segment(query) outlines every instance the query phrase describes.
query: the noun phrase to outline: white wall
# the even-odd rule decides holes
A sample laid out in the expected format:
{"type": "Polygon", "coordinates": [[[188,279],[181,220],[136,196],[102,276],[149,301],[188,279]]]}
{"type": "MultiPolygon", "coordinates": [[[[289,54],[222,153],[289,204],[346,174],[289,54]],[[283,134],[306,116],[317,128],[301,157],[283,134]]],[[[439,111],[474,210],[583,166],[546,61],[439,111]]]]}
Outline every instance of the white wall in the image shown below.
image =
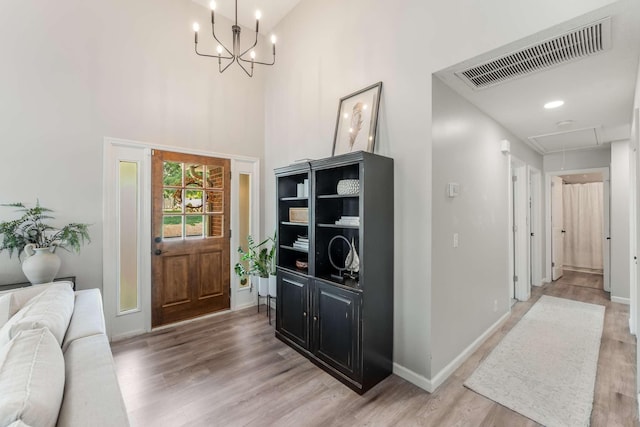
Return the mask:
{"type": "Polygon", "coordinates": [[[433,168],[432,267],[432,372],[434,376],[510,309],[509,254],[509,157],[500,152],[500,141],[507,138],[511,143],[511,150],[536,162],[535,167],[540,167],[542,158],[507,130],[444,84],[437,78],[433,78],[432,143],[433,168]],[[460,196],[450,199],[444,192],[448,182],[460,183],[460,196]],[[453,248],[453,233],[459,235],[459,247],[453,248]]]}
{"type": "Polygon", "coordinates": [[[616,298],[628,299],[630,295],[629,273],[630,269],[630,236],[629,217],[630,213],[629,206],[629,140],[611,143],[611,193],[610,229],[611,239],[611,265],[610,269],[611,285],[611,297],[614,302],[616,298]]]}
{"type": "MultiPolygon", "coordinates": [[[[80,256],[60,252],[64,262],[59,275],[76,275],[79,288],[102,287],[102,171],[103,137],[107,136],[226,153],[262,156],[264,135],[263,74],[259,69],[252,80],[234,66],[222,75],[217,74],[217,61],[197,57],[193,51],[192,22],[197,21],[207,30],[208,10],[188,0],[110,0],[99,2],[72,0],[57,2],[22,0],[0,2],[0,50],[3,56],[0,72],[0,147],[0,203],[19,201],[34,203],[37,197],[43,205],[56,210],[55,224],[62,225],[72,221],[90,223],[91,244],[83,248],[80,256]]],[[[0,255],[0,284],[24,280],[18,261],[4,253],[0,255]]],[[[221,35],[231,35],[230,23],[220,18],[221,35]]],[[[214,47],[203,30],[200,44],[211,51],[214,47]]],[[[0,208],[0,221],[10,217],[11,210],[0,208]]]]}
{"type": "MultiPolygon", "coordinates": [[[[384,81],[378,138],[375,152],[395,158],[395,293],[394,358],[397,372],[424,387],[430,386],[432,347],[430,341],[432,324],[441,322],[433,316],[431,273],[432,233],[431,74],[439,70],[610,3],[606,0],[570,0],[562,2],[543,0],[532,2],[454,0],[446,2],[415,0],[401,0],[392,4],[379,0],[304,0],[274,29],[279,37],[279,62],[269,73],[266,85],[265,170],[266,230],[275,227],[274,180],[271,170],[303,157],[318,158],[330,155],[337,107],[339,98],[377,81],[384,81]]],[[[455,304],[448,310],[457,311],[455,304]]]]}
{"type": "Polygon", "coordinates": [[[609,167],[611,160],[611,153],[610,146],[607,145],[597,149],[570,151],[564,153],[555,153],[544,155],[543,160],[543,164],[544,172],[551,172],[576,170],[605,167],[609,167]]]}
{"type": "MultiPolygon", "coordinates": [[[[635,93],[634,99],[633,120],[631,132],[632,137],[635,141],[634,144],[636,148],[636,176],[631,178],[636,180],[636,189],[640,189],[640,148],[640,119],[640,65],[639,63],[637,74],[635,93]]],[[[637,314],[640,309],[640,289],[638,289],[638,281],[640,281],[640,274],[636,274],[636,282],[631,286],[635,286],[635,301],[630,302],[636,306],[631,308],[634,310],[636,323],[635,327],[636,337],[640,332],[640,316],[637,314]]],[[[640,248],[640,198],[636,195],[636,210],[637,214],[636,219],[636,235],[631,237],[636,239],[636,248],[640,248]]],[[[640,394],[640,339],[637,339],[636,358],[636,391],[640,394]]],[[[638,273],[637,261],[636,264],[636,273],[638,273]]]]}

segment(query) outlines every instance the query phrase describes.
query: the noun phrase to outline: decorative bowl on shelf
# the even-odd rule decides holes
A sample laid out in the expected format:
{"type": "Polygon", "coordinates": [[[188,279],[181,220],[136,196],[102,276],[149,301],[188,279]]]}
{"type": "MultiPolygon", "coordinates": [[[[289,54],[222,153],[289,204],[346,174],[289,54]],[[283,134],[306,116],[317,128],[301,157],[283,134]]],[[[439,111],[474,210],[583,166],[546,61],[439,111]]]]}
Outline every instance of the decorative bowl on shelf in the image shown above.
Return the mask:
{"type": "Polygon", "coordinates": [[[359,193],[360,186],[358,179],[344,179],[338,181],[337,186],[337,195],[351,195],[359,193]]]}
{"type": "Polygon", "coordinates": [[[308,262],[307,260],[299,259],[295,261],[296,268],[303,270],[306,270],[308,267],[308,262]]]}

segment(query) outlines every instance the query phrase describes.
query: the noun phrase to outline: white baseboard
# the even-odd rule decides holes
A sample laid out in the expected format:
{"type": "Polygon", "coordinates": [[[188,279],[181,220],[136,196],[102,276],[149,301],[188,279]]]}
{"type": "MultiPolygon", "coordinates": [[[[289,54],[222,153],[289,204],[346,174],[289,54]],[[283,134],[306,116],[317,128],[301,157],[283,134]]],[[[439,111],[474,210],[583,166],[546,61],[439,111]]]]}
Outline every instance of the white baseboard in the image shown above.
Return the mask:
{"type": "Polygon", "coordinates": [[[254,301],[252,301],[241,305],[237,305],[232,311],[234,311],[241,310],[247,308],[254,307],[256,306],[256,302],[254,301]]]}
{"type": "Polygon", "coordinates": [[[430,380],[424,376],[417,373],[409,369],[394,362],[393,365],[393,373],[398,376],[415,385],[425,390],[430,393],[434,391],[430,380]]]}
{"type": "Polygon", "coordinates": [[[147,332],[143,329],[139,329],[139,330],[130,331],[122,334],[112,336],[110,341],[113,342],[121,341],[130,338],[146,333],[147,332]]]}
{"type": "Polygon", "coordinates": [[[491,326],[446,366],[431,379],[430,383],[434,391],[442,384],[446,381],[446,379],[470,357],[489,337],[492,334],[503,325],[511,314],[509,310],[502,316],[491,326]]]}
{"type": "Polygon", "coordinates": [[[407,368],[396,363],[393,363],[393,373],[430,393],[432,393],[441,385],[445,382],[447,378],[469,358],[489,337],[492,334],[502,326],[509,316],[511,312],[507,312],[466,348],[444,368],[433,377],[433,379],[429,379],[407,368]]]}
{"type": "Polygon", "coordinates": [[[613,296],[611,296],[611,301],[617,303],[625,304],[626,305],[630,305],[630,300],[629,298],[625,298],[613,296]]]}

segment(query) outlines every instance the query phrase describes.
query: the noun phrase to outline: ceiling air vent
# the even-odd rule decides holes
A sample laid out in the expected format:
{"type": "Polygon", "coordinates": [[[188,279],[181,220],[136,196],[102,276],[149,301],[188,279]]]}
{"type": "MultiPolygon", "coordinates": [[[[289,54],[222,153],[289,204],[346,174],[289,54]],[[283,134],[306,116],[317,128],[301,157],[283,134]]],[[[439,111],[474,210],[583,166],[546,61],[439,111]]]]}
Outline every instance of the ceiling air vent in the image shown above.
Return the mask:
{"type": "Polygon", "coordinates": [[[573,61],[599,53],[610,48],[610,33],[611,17],[604,19],[570,31],[566,33],[541,42],[465,70],[454,73],[474,89],[482,89],[517,78],[535,73],[555,66],[573,61]]]}

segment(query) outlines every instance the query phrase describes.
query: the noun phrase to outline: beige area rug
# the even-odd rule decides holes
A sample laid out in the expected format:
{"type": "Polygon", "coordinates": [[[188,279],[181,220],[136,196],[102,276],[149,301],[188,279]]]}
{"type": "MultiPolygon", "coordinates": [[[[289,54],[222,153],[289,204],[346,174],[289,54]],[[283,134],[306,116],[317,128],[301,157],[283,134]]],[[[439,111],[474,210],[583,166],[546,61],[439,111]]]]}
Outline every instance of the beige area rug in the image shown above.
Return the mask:
{"type": "Polygon", "coordinates": [[[466,381],[464,386],[547,427],[564,426],[588,426],[590,422],[599,350],[603,327],[605,306],[597,305],[548,296],[542,296],[508,334],[502,340],[466,381]]]}

